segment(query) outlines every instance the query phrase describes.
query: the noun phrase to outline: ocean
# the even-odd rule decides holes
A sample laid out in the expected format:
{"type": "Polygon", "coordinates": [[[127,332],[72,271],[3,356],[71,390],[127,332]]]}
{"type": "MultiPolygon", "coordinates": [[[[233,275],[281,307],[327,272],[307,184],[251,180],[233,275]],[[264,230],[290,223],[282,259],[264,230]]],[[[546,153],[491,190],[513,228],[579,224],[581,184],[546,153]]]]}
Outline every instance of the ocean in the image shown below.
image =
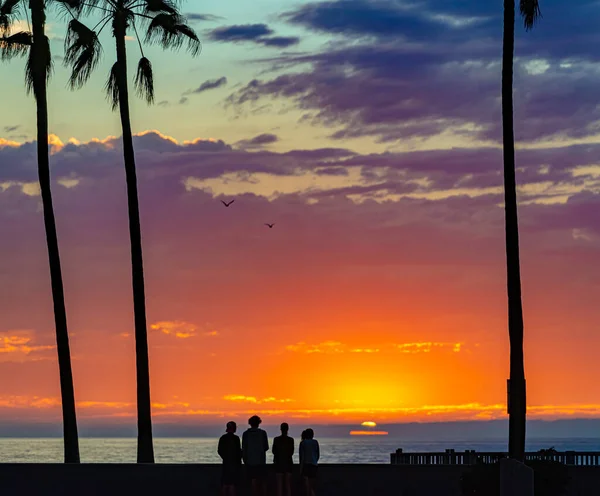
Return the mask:
{"type": "MultiPolygon", "coordinates": [[[[468,450],[500,452],[507,450],[506,440],[502,439],[450,441],[439,442],[431,441],[404,441],[399,437],[378,436],[362,437],[322,437],[318,438],[321,446],[321,462],[358,464],[363,463],[383,464],[390,463],[390,454],[400,447],[406,452],[437,452],[452,448],[458,451],[468,450]]],[[[218,438],[154,438],[156,463],[220,463],[216,450],[218,438]]],[[[63,461],[62,438],[0,438],[0,463],[59,463],[63,461]]],[[[136,458],[136,440],[132,438],[81,438],[80,443],[81,458],[83,463],[133,463],[136,458]]],[[[540,449],[553,447],[560,451],[570,450],[581,451],[600,451],[600,438],[538,438],[530,440],[527,447],[527,451],[536,451],[540,449]]],[[[267,459],[271,461],[270,452],[267,459]]]]}

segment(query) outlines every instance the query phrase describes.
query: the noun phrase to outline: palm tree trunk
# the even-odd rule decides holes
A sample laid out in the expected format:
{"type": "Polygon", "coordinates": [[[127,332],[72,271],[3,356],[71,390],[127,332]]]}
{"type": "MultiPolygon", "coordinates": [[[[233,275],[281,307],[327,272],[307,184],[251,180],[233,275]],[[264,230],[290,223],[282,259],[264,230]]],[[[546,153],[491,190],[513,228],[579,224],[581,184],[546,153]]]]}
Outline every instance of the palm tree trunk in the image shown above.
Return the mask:
{"type": "Polygon", "coordinates": [[[126,20],[116,19],[114,26],[114,31],[116,42],[118,75],[117,80],[119,95],[119,105],[122,128],[123,148],[127,188],[131,252],[135,329],[137,392],[138,437],[137,463],[154,463],[151,411],[148,343],[145,302],[145,289],[143,268],[142,247],[135,160],[128,102],[128,93],[125,38],[126,32],[126,20]]]}
{"type": "Polygon", "coordinates": [[[45,16],[43,0],[31,0],[30,6],[31,10],[33,39],[32,52],[32,83],[34,95],[36,100],[38,173],[43,207],[43,214],[47,244],[53,301],[62,405],[64,444],[64,458],[66,463],[80,463],[74,391],[64,294],[60,257],[51,191],[48,144],[47,70],[50,59],[50,52],[48,40],[45,34],[45,16]]]}
{"type": "Polygon", "coordinates": [[[510,376],[508,392],[509,418],[509,456],[520,461],[524,460],[526,424],[526,394],[523,346],[523,317],[521,291],[517,202],[516,189],[513,115],[513,67],[515,24],[515,0],[504,0],[504,24],[502,82],[502,109],[503,131],[505,218],[509,334],[510,346],[510,376]]]}

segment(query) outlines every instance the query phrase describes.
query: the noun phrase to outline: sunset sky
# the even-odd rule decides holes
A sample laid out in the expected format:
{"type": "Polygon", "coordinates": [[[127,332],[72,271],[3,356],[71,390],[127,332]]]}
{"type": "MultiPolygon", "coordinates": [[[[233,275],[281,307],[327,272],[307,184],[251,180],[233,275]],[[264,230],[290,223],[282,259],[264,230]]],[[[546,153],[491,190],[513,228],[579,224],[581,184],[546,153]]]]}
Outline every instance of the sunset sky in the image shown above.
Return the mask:
{"type": "MultiPolygon", "coordinates": [[[[322,422],[480,420],[504,418],[508,369],[500,99],[502,2],[423,0],[236,1],[185,2],[183,7],[204,45],[200,57],[148,48],[147,55],[154,64],[157,104],[149,108],[132,94],[131,105],[138,168],[147,290],[153,411],[156,422],[214,423],[258,413],[271,420],[304,418],[322,422]],[[237,200],[227,209],[220,200],[237,200]]],[[[530,418],[600,417],[600,304],[600,10],[596,1],[544,1],[540,25],[528,34],[517,24],[515,99],[527,385],[530,418]]],[[[112,112],[102,90],[116,54],[107,29],[102,63],[84,90],[69,92],[62,62],[65,18],[53,13],[48,25],[56,65],[49,89],[52,173],[67,302],[78,413],[81,422],[135,423],[135,369],[127,212],[118,114],[112,112]]],[[[59,422],[60,400],[48,267],[36,170],[34,101],[23,90],[23,60],[0,66],[0,422],[59,422]]],[[[139,53],[136,41],[128,43],[132,75],[139,53]]]]}

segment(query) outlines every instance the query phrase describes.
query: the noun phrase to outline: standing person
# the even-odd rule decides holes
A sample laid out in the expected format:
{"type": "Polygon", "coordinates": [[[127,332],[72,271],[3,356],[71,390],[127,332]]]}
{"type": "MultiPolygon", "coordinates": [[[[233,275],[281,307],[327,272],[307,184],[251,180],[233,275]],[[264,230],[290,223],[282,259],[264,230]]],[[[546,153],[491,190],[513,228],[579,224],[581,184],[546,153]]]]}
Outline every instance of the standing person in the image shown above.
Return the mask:
{"type": "Polygon", "coordinates": [[[302,434],[303,439],[300,444],[299,449],[299,456],[301,468],[301,474],[304,480],[306,491],[306,496],[315,496],[315,492],[314,488],[317,475],[317,468],[320,455],[320,449],[318,441],[314,437],[314,430],[310,428],[305,430],[302,434]]]}
{"type": "Polygon", "coordinates": [[[258,427],[262,421],[258,416],[254,415],[248,421],[250,428],[243,433],[242,440],[242,455],[248,476],[251,481],[253,496],[266,496],[266,477],[267,473],[266,466],[266,453],[269,449],[268,437],[266,432],[258,427]]]}
{"type": "Polygon", "coordinates": [[[236,496],[236,488],[239,484],[240,480],[242,453],[240,439],[236,434],[237,426],[235,422],[231,421],[226,424],[226,432],[219,440],[217,452],[223,461],[223,465],[221,481],[221,496],[236,496]]]}
{"type": "Polygon", "coordinates": [[[286,496],[291,496],[291,485],[293,465],[294,439],[288,435],[289,427],[288,423],[282,423],[280,427],[281,435],[274,438],[272,451],[274,458],[274,462],[277,481],[277,496],[283,496],[283,489],[285,486],[285,492],[286,496]]]}

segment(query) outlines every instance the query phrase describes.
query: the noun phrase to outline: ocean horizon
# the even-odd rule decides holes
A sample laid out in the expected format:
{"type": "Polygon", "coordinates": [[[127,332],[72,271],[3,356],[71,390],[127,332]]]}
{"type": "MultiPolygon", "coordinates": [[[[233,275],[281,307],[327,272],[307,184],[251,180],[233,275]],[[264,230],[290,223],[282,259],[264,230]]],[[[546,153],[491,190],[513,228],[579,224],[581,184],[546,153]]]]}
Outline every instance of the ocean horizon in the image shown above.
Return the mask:
{"type": "MultiPolygon", "coordinates": [[[[467,439],[447,441],[438,441],[431,439],[420,441],[409,441],[397,436],[360,436],[332,437],[322,436],[318,438],[321,446],[321,463],[374,464],[390,464],[390,454],[400,447],[406,452],[442,452],[446,449],[455,449],[456,451],[475,450],[479,452],[506,452],[508,440],[499,438],[487,439],[467,439]]],[[[156,437],[154,441],[156,462],[161,463],[185,464],[192,463],[221,463],[216,452],[218,437],[174,438],[156,437]]],[[[63,450],[62,439],[57,437],[35,438],[6,438],[0,438],[0,463],[61,463],[63,459],[63,450]]],[[[86,463],[134,463],[136,459],[136,438],[122,437],[88,438],[84,437],[80,439],[81,462],[86,463]]],[[[531,438],[527,444],[527,451],[535,451],[552,447],[560,451],[600,451],[600,437],[592,438],[553,438],[531,438]]],[[[273,461],[270,451],[267,455],[268,462],[273,461]]],[[[295,463],[299,462],[295,454],[295,463]]]]}

